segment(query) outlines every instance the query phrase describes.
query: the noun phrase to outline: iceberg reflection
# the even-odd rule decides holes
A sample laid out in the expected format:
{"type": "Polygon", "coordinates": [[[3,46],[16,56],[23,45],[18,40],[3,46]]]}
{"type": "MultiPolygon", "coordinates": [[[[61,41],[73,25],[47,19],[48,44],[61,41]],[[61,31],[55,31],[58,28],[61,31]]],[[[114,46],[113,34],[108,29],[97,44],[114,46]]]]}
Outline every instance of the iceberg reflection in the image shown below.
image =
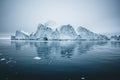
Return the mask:
{"type": "Polygon", "coordinates": [[[15,46],[16,50],[21,50],[27,47],[33,48],[33,46],[36,50],[38,57],[42,57],[42,59],[46,59],[48,60],[54,57],[55,58],[59,58],[57,57],[61,58],[63,57],[67,58],[71,58],[75,55],[77,54],[78,55],[86,54],[87,52],[93,50],[93,47],[96,46],[103,46],[107,44],[109,42],[92,42],[88,41],[90,42],[84,41],[78,42],[70,41],[66,42],[68,41],[55,41],[51,42],[11,42],[11,44],[15,46]]]}

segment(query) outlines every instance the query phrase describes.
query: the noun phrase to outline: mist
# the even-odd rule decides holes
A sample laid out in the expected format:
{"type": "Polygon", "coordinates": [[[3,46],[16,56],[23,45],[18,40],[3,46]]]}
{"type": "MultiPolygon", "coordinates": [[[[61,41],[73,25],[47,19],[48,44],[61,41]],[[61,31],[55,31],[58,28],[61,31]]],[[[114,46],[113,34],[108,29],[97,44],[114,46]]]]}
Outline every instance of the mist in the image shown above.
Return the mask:
{"type": "Polygon", "coordinates": [[[45,24],[48,22],[52,23],[51,28],[54,29],[60,27],[61,25],[70,24],[76,29],[78,28],[76,27],[82,26],[94,32],[99,33],[110,33],[119,32],[120,30],[120,1],[118,0],[0,0],[0,34],[14,33],[17,30],[23,30],[30,33],[35,32],[39,23],[45,24]]]}

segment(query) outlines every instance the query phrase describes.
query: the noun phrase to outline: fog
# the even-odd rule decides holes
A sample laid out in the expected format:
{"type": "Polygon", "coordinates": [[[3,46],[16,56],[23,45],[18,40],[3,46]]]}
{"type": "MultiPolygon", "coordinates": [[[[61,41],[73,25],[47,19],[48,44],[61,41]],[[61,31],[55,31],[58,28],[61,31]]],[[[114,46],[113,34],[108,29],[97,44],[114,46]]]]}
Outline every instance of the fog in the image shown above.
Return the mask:
{"type": "Polygon", "coordinates": [[[30,33],[36,31],[37,27],[38,24],[40,23],[44,24],[47,22],[49,22],[53,24],[51,28],[55,29],[56,28],[61,26],[62,25],[67,24],[71,24],[75,29],[79,26],[82,26],[87,28],[94,32],[99,33],[110,33],[119,32],[120,30],[120,0],[0,0],[0,33],[13,33],[17,30],[23,30],[30,33]]]}

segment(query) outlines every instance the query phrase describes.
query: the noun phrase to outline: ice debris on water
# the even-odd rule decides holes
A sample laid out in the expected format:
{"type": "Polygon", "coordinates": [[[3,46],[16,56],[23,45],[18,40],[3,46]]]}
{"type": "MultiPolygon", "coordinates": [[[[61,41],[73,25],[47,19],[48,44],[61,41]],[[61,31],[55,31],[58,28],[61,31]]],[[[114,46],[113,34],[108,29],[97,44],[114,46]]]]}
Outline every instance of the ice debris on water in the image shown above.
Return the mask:
{"type": "Polygon", "coordinates": [[[11,63],[16,63],[16,61],[12,60],[8,60],[6,63],[6,64],[11,63]]]}
{"type": "Polygon", "coordinates": [[[85,80],[85,77],[81,77],[82,80],[85,80]]]}
{"type": "Polygon", "coordinates": [[[0,61],[5,61],[6,64],[12,63],[16,63],[16,61],[11,58],[4,58],[4,57],[0,59],[0,61]]]}
{"type": "Polygon", "coordinates": [[[40,57],[35,57],[32,59],[40,60],[42,58],[40,57]]]}
{"type": "Polygon", "coordinates": [[[0,60],[3,61],[5,60],[5,58],[1,58],[0,60]]]}

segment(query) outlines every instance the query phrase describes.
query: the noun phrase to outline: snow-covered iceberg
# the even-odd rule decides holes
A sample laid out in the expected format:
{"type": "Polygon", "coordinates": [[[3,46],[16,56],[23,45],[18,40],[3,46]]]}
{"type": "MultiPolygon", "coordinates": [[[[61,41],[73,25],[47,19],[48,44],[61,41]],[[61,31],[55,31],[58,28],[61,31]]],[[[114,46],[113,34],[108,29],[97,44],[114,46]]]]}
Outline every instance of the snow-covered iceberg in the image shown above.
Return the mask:
{"type": "Polygon", "coordinates": [[[57,28],[56,30],[52,32],[51,36],[52,40],[55,40],[60,39],[60,33],[57,28]]]}
{"type": "Polygon", "coordinates": [[[29,34],[24,31],[20,31],[22,30],[18,31],[18,29],[15,34],[15,36],[11,36],[12,41],[13,40],[16,39],[14,40],[18,40],[25,39],[23,40],[29,39],[29,34]]]}
{"type": "Polygon", "coordinates": [[[60,29],[60,39],[76,39],[77,35],[73,27],[72,26],[68,24],[69,25],[63,25],[60,29]]]}
{"type": "Polygon", "coordinates": [[[81,27],[78,27],[76,31],[70,24],[66,25],[63,25],[59,28],[61,29],[56,29],[54,30],[46,25],[40,24],[39,24],[37,29],[36,32],[34,32],[30,34],[26,33],[27,32],[17,30],[15,34],[15,36],[11,36],[11,40],[67,40],[65,39],[70,40],[80,40],[84,39],[89,40],[108,40],[108,37],[107,36],[95,33],[85,28],[80,26],[81,27]]]}
{"type": "Polygon", "coordinates": [[[53,31],[50,27],[48,27],[42,24],[40,24],[39,23],[38,28],[34,35],[37,40],[46,38],[51,39],[51,35],[53,31]]]}
{"type": "Polygon", "coordinates": [[[85,39],[89,39],[94,40],[92,39],[97,40],[108,40],[107,36],[99,34],[97,34],[81,26],[79,28],[78,26],[77,32],[79,36],[76,38],[80,37],[78,38],[85,39]]]}
{"type": "Polygon", "coordinates": [[[120,35],[113,35],[115,36],[111,36],[111,40],[113,41],[120,40],[120,35]]]}

